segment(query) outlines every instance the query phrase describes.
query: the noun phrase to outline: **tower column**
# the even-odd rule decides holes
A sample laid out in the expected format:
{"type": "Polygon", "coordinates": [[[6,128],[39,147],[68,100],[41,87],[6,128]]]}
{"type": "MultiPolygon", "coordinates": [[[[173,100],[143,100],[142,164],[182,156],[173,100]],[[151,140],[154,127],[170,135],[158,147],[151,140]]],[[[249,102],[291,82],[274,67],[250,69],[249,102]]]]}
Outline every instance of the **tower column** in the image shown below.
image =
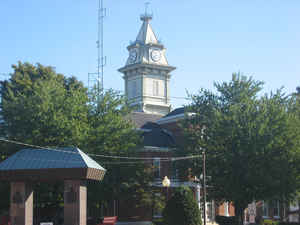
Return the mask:
{"type": "Polygon", "coordinates": [[[86,183],[85,181],[77,180],[65,180],[64,185],[64,225],[86,225],[87,213],[87,190],[86,183]]]}
{"type": "Polygon", "coordinates": [[[22,182],[11,182],[10,206],[10,218],[11,224],[16,225],[33,225],[33,192],[32,185],[28,183],[22,182]]]}

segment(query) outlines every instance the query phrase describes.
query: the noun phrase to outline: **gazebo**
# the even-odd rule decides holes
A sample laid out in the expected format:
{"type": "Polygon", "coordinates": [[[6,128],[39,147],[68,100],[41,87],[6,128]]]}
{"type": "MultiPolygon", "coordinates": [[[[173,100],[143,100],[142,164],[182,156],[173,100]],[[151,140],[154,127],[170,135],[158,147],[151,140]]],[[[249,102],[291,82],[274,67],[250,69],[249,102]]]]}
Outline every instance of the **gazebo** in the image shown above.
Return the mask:
{"type": "Polygon", "coordinates": [[[106,170],[78,148],[60,148],[58,149],[24,149],[19,151],[4,161],[0,163],[0,180],[5,181],[9,181],[11,184],[10,207],[10,219],[12,225],[33,225],[33,191],[32,184],[36,182],[43,181],[47,182],[52,181],[64,181],[64,225],[86,225],[87,197],[87,191],[86,180],[95,180],[99,181],[103,179],[106,170]]]}

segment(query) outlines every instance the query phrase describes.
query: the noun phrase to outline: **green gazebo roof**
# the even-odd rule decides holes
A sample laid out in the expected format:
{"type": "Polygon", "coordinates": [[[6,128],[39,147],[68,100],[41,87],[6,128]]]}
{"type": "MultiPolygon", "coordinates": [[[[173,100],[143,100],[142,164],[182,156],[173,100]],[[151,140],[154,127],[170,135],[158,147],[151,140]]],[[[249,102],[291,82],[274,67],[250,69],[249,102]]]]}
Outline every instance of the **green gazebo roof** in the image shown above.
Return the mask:
{"type": "Polygon", "coordinates": [[[84,179],[98,180],[102,180],[106,170],[78,148],[61,148],[57,149],[23,149],[13,155],[4,161],[0,163],[0,180],[50,180],[84,179]]]}

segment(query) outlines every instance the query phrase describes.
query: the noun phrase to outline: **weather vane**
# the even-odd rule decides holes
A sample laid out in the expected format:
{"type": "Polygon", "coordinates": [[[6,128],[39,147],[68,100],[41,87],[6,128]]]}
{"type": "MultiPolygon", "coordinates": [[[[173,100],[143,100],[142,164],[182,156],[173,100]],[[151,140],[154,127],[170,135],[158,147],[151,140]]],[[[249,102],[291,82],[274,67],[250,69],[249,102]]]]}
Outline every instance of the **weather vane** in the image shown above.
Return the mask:
{"type": "Polygon", "coordinates": [[[142,14],[140,18],[142,21],[148,21],[152,19],[152,14],[148,13],[148,9],[150,4],[150,2],[146,2],[145,5],[145,14],[142,14]]]}
{"type": "Polygon", "coordinates": [[[148,8],[150,4],[150,2],[146,2],[145,5],[145,15],[149,14],[148,13],[148,8]]]}

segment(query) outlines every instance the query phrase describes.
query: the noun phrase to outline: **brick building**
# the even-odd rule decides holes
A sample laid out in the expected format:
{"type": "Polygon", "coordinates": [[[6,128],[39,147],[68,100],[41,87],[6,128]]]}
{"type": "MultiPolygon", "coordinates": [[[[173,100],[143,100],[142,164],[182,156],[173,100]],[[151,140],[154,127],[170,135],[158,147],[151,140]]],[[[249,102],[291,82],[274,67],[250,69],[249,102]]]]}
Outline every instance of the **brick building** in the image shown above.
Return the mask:
{"type": "MultiPolygon", "coordinates": [[[[178,108],[171,111],[169,82],[171,78],[171,72],[176,68],[169,65],[166,55],[166,50],[163,44],[157,38],[152,28],[150,22],[153,16],[147,13],[140,16],[142,24],[135,41],[130,44],[127,48],[129,54],[125,64],[118,72],[122,72],[125,85],[125,93],[130,102],[137,109],[131,115],[131,119],[137,129],[141,130],[144,140],[144,147],[140,151],[140,155],[144,157],[153,157],[152,162],[148,162],[153,165],[155,169],[154,174],[153,188],[157,188],[161,189],[161,194],[167,194],[162,185],[162,180],[166,175],[170,180],[170,184],[169,191],[171,192],[174,187],[178,187],[182,185],[189,186],[194,190],[195,196],[200,207],[200,185],[192,181],[181,181],[178,177],[176,168],[172,162],[163,162],[160,158],[169,157],[173,157],[175,149],[183,144],[183,137],[182,132],[178,124],[179,121],[185,118],[184,108],[178,108]]],[[[213,201],[207,203],[207,222],[213,222],[216,214],[227,216],[234,215],[234,209],[229,202],[217,207],[213,201]]],[[[153,218],[161,217],[161,212],[152,210],[146,214],[143,209],[132,212],[122,208],[118,209],[120,213],[125,212],[130,216],[137,218],[136,221],[150,224],[153,218]],[[135,213],[136,215],[130,215],[135,213]]]]}

